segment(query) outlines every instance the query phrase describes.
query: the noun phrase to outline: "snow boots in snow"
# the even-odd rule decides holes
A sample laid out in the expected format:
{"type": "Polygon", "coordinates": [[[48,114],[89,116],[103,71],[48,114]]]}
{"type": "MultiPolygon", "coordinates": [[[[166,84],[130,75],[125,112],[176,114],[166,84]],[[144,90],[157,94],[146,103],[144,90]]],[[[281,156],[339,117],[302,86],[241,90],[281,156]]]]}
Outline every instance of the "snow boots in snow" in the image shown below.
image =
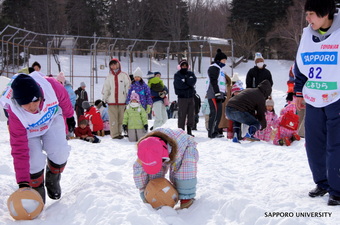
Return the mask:
{"type": "Polygon", "coordinates": [[[50,198],[53,199],[59,199],[61,196],[61,189],[60,184],[61,174],[65,168],[66,162],[63,164],[59,165],[54,163],[50,160],[48,160],[48,164],[46,167],[46,178],[45,185],[47,189],[47,193],[50,198]]]}
{"type": "Polygon", "coordinates": [[[257,138],[255,137],[254,136],[255,132],[256,134],[257,129],[254,125],[250,125],[248,129],[248,133],[245,135],[245,139],[249,141],[259,141],[261,140],[257,138]]]}
{"type": "Polygon", "coordinates": [[[240,127],[233,127],[233,137],[232,142],[236,143],[240,143],[239,139],[240,135],[241,132],[240,127]]]}
{"type": "Polygon", "coordinates": [[[188,126],[187,127],[187,134],[193,136],[194,138],[194,135],[192,133],[192,128],[188,126]]]}
{"type": "Polygon", "coordinates": [[[44,178],[44,168],[43,170],[39,172],[34,174],[30,174],[30,186],[40,194],[43,200],[43,201],[45,205],[45,195],[44,178]]]}

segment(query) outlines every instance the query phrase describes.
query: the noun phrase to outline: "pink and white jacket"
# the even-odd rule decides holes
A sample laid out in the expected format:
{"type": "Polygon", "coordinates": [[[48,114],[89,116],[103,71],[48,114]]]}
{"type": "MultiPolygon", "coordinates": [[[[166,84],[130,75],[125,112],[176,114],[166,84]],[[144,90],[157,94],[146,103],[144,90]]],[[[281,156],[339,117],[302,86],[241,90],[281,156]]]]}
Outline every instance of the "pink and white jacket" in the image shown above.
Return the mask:
{"type": "MultiPolygon", "coordinates": [[[[297,130],[293,130],[283,127],[279,125],[278,126],[277,131],[274,139],[273,142],[274,145],[279,145],[278,141],[283,138],[288,137],[289,139],[292,138],[293,134],[293,133],[297,133],[297,130]]],[[[293,101],[288,102],[288,105],[283,108],[280,113],[280,116],[278,120],[279,124],[282,118],[282,115],[289,111],[294,111],[292,112],[296,113],[296,109],[295,102],[293,101]]]]}
{"type": "Polygon", "coordinates": [[[143,169],[142,165],[136,161],[133,166],[133,175],[136,187],[141,190],[145,188],[149,181],[156,178],[165,177],[166,173],[170,170],[170,174],[169,177],[171,182],[176,186],[176,182],[180,180],[185,180],[196,179],[197,171],[197,164],[199,156],[196,146],[197,144],[192,137],[186,134],[182,129],[178,129],[174,130],[167,128],[159,128],[155,130],[165,134],[177,142],[178,150],[175,160],[171,165],[164,163],[160,172],[156,174],[152,175],[146,173],[143,169]]]}
{"type": "Polygon", "coordinates": [[[277,128],[279,123],[278,118],[274,111],[266,111],[265,114],[265,118],[267,122],[267,126],[266,128],[262,130],[258,130],[255,134],[255,137],[265,141],[268,142],[270,141],[272,132],[273,132],[273,129],[277,128]]]}
{"type": "MultiPolygon", "coordinates": [[[[1,102],[7,111],[9,115],[9,122],[10,142],[12,150],[11,152],[13,159],[16,178],[17,183],[22,182],[30,182],[30,173],[29,154],[30,150],[28,146],[28,140],[30,136],[29,132],[30,130],[25,128],[22,121],[19,118],[14,112],[17,111],[20,106],[16,104],[9,104],[4,101],[1,102]],[[14,107],[19,107],[16,109],[12,108],[14,107]]],[[[62,114],[65,118],[69,118],[73,116],[74,111],[68,94],[65,88],[53,78],[47,77],[41,78],[47,80],[50,85],[41,85],[39,83],[39,79],[35,79],[33,75],[31,75],[36,81],[40,85],[44,98],[44,93],[50,92],[54,92],[58,102],[54,105],[58,108],[56,111],[56,115],[62,114]],[[53,90],[48,90],[51,86],[53,90]]],[[[41,131],[43,130],[53,129],[53,127],[49,126],[55,117],[56,116],[52,116],[47,122],[35,127],[35,129],[40,130],[41,136],[45,133],[41,131]]],[[[44,106],[44,101],[41,101],[40,110],[42,110],[44,106]]],[[[1,100],[5,97],[9,97],[10,100],[12,96],[2,96],[1,100]]],[[[11,90],[8,92],[4,92],[7,93],[12,94],[11,90]]],[[[42,113],[42,117],[47,116],[42,113]]],[[[66,139],[66,132],[65,137],[66,139]]]]}

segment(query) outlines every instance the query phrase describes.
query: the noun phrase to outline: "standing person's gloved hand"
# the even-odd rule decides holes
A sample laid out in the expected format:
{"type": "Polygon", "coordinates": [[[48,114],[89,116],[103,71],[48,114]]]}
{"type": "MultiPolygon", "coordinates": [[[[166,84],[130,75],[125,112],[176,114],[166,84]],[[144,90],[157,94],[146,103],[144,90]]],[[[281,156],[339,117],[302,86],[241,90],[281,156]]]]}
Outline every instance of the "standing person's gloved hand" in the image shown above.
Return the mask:
{"type": "Polygon", "coordinates": [[[18,183],[19,189],[22,188],[30,188],[31,187],[28,182],[20,182],[18,183]]]}
{"type": "Polygon", "coordinates": [[[226,98],[224,97],[226,97],[224,93],[218,92],[219,93],[215,93],[216,102],[217,101],[219,101],[224,102],[226,98]]]}
{"type": "Polygon", "coordinates": [[[146,112],[148,115],[151,111],[151,105],[147,105],[146,112]]]}
{"type": "Polygon", "coordinates": [[[148,130],[148,125],[146,125],[148,124],[144,125],[144,129],[146,133],[148,130]]]}
{"type": "Polygon", "coordinates": [[[124,132],[127,132],[127,125],[124,124],[122,125],[124,132]]]}
{"type": "Polygon", "coordinates": [[[66,119],[67,124],[68,128],[69,133],[70,132],[73,132],[75,128],[76,123],[74,118],[73,116],[71,117],[66,119]]]}

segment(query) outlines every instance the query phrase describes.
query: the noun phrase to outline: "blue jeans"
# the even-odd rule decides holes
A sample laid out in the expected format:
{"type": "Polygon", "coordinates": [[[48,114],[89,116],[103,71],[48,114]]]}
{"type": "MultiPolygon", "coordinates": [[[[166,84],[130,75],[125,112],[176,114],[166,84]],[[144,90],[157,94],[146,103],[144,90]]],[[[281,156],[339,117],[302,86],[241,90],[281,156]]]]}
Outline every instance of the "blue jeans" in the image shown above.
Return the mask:
{"type": "Polygon", "coordinates": [[[229,119],[233,121],[233,127],[240,127],[242,123],[247,125],[256,127],[256,131],[260,129],[260,124],[258,120],[251,114],[248,112],[239,111],[239,110],[232,107],[228,107],[227,105],[226,110],[226,115],[228,118],[229,119]]]}

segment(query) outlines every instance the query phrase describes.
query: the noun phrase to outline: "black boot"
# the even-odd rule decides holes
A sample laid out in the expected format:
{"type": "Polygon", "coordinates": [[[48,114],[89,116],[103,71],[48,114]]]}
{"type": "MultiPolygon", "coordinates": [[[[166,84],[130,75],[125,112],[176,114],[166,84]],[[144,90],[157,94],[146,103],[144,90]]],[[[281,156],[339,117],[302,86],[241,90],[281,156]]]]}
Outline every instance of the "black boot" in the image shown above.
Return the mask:
{"type": "Polygon", "coordinates": [[[325,195],[328,191],[326,189],[322,188],[317,185],[314,189],[309,192],[308,195],[311,197],[317,197],[325,195]]]}
{"type": "Polygon", "coordinates": [[[194,135],[192,133],[192,128],[188,126],[187,127],[187,134],[193,136],[194,138],[194,135]]]}
{"type": "Polygon", "coordinates": [[[240,127],[233,127],[233,137],[232,142],[236,143],[240,143],[240,140],[242,140],[240,132],[240,127]]]}
{"type": "Polygon", "coordinates": [[[43,200],[44,204],[45,204],[45,195],[44,178],[44,170],[43,170],[39,172],[34,174],[30,174],[30,186],[40,194],[43,200]]]}
{"type": "Polygon", "coordinates": [[[61,196],[61,189],[60,184],[61,174],[65,168],[66,162],[63,164],[59,165],[54,163],[50,160],[48,160],[48,164],[46,167],[46,178],[45,185],[47,189],[47,193],[50,198],[53,199],[59,199],[61,196]]]}

